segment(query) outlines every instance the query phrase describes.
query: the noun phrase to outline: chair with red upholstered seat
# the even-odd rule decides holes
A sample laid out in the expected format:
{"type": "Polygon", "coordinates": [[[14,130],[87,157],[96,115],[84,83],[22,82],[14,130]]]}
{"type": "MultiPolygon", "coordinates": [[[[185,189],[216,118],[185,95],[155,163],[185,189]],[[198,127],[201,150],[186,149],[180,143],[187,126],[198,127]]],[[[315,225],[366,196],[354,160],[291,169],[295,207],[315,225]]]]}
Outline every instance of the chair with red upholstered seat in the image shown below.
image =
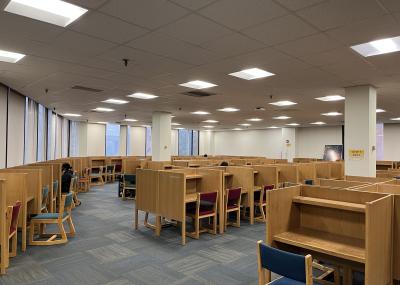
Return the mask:
{"type": "Polygon", "coordinates": [[[7,220],[8,224],[7,227],[9,230],[8,240],[12,240],[11,244],[10,253],[9,257],[15,257],[17,252],[17,233],[18,219],[21,206],[21,202],[19,201],[18,200],[14,206],[10,206],[8,207],[7,216],[7,220]]]}
{"type": "Polygon", "coordinates": [[[238,188],[230,189],[226,190],[224,206],[225,204],[225,230],[226,230],[228,223],[228,219],[229,213],[236,212],[236,222],[234,222],[228,224],[236,227],[240,227],[240,215],[241,195],[241,187],[238,188]]]}
{"type": "Polygon", "coordinates": [[[255,217],[255,220],[265,222],[266,220],[266,195],[267,191],[273,190],[275,187],[275,185],[265,185],[261,191],[255,193],[254,200],[254,205],[256,209],[258,208],[260,212],[260,216],[255,217]]]}
{"type": "Polygon", "coordinates": [[[193,237],[191,238],[199,239],[200,232],[210,232],[213,234],[217,234],[217,208],[218,192],[211,192],[209,193],[197,193],[197,199],[194,206],[193,203],[187,205],[186,210],[186,216],[192,217],[194,224],[194,232],[188,233],[188,236],[193,237]],[[213,224],[212,229],[206,228],[200,228],[200,221],[206,218],[213,219],[213,224]]]}

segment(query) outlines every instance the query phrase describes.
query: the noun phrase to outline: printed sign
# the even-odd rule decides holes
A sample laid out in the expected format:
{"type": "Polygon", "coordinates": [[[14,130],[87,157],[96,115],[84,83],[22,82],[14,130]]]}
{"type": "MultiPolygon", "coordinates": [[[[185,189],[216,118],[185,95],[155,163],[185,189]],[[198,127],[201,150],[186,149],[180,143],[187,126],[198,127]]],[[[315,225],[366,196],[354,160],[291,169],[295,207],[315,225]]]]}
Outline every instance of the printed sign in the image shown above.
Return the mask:
{"type": "Polygon", "coordinates": [[[350,149],[349,152],[349,159],[352,160],[364,160],[364,150],[362,149],[350,149]]]}

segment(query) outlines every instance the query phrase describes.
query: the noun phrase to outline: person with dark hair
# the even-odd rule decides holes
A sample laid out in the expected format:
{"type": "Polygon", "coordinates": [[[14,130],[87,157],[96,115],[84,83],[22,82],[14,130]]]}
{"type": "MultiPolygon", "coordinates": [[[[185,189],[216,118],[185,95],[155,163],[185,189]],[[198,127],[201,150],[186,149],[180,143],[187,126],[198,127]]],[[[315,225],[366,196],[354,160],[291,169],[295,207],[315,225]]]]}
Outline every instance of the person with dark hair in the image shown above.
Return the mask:
{"type": "MultiPolygon", "coordinates": [[[[74,173],[70,164],[68,163],[63,163],[62,168],[61,188],[62,195],[63,194],[68,194],[70,191],[71,182],[73,177],[74,177],[74,173]]],[[[77,196],[77,193],[75,192],[74,191],[73,196],[74,202],[76,206],[78,206],[82,203],[78,200],[77,196]]]]}
{"type": "Polygon", "coordinates": [[[206,154],[204,154],[203,157],[207,158],[209,156],[206,154]]]}
{"type": "Polygon", "coordinates": [[[229,166],[228,162],[224,161],[223,160],[220,164],[220,166],[229,166]]]}

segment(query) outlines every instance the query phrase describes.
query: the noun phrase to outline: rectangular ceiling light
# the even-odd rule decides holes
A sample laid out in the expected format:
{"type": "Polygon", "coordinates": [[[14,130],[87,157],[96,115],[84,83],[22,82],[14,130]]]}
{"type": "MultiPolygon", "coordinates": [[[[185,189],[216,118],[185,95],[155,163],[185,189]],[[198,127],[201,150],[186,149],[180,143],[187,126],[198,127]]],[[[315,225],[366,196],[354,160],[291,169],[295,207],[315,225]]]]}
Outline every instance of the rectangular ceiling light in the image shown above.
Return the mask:
{"type": "Polygon", "coordinates": [[[357,45],[351,46],[352,49],[363,56],[366,57],[384,54],[396,52],[400,51],[400,36],[396,37],[390,38],[387,38],[373,41],[357,45]]]}
{"type": "Polygon", "coordinates": [[[194,111],[196,112],[191,112],[191,114],[200,115],[207,115],[211,113],[204,111],[194,111]]]}
{"type": "Polygon", "coordinates": [[[340,95],[329,95],[327,96],[314,98],[317,100],[328,102],[337,101],[345,100],[345,97],[344,97],[340,95]]]}
{"type": "Polygon", "coordinates": [[[290,123],[285,125],[289,126],[298,126],[301,124],[295,123],[290,123]]]}
{"type": "Polygon", "coordinates": [[[386,112],[386,110],[380,109],[376,109],[376,113],[381,113],[386,112]]]}
{"type": "Polygon", "coordinates": [[[243,79],[247,80],[251,80],[256,79],[263,78],[275,75],[275,74],[269,72],[258,68],[249,68],[251,69],[247,69],[232,73],[229,74],[229,75],[243,79]]]}
{"type": "Polygon", "coordinates": [[[64,1],[58,0],[11,0],[4,10],[8,12],[27,17],[37,20],[60,26],[65,27],[76,20],[88,11],[88,10],[73,4],[64,1]]]}
{"type": "Polygon", "coordinates": [[[241,110],[233,107],[224,107],[226,108],[217,109],[217,111],[228,112],[235,112],[241,110]]]}
{"type": "Polygon", "coordinates": [[[129,97],[139,99],[149,100],[150,99],[154,99],[158,97],[158,96],[151,94],[143,93],[141,92],[137,92],[133,94],[126,96],[129,97]]]}
{"type": "Polygon", "coordinates": [[[185,83],[179,84],[181,86],[190,88],[195,89],[204,89],[214,87],[218,85],[211,83],[199,80],[194,80],[196,81],[190,81],[185,83]]]}
{"type": "Polygon", "coordinates": [[[249,118],[251,119],[247,119],[247,121],[256,122],[262,121],[264,119],[258,118],[249,118]]]}
{"type": "Polygon", "coordinates": [[[392,118],[389,120],[396,121],[400,121],[400,117],[396,117],[398,118],[392,118]]]}
{"type": "Polygon", "coordinates": [[[12,52],[1,50],[0,51],[0,61],[12,63],[15,63],[22,59],[22,58],[26,56],[23,54],[12,52]]]}
{"type": "Polygon", "coordinates": [[[315,125],[324,125],[327,123],[319,121],[317,122],[310,123],[310,124],[315,125]]]}
{"type": "Polygon", "coordinates": [[[129,122],[136,122],[139,121],[135,119],[125,118],[124,121],[129,122]]]}
{"type": "Polygon", "coordinates": [[[215,127],[210,125],[207,125],[203,126],[203,128],[213,128],[215,127]]]}
{"type": "Polygon", "coordinates": [[[248,123],[243,123],[238,125],[242,126],[247,127],[252,125],[248,123]]]}
{"type": "Polygon", "coordinates": [[[343,114],[339,112],[329,112],[327,113],[323,113],[320,115],[327,116],[339,116],[343,114]]]}
{"type": "Polygon", "coordinates": [[[110,112],[114,111],[114,109],[101,107],[96,107],[98,108],[93,109],[93,111],[102,112],[110,112]]]}
{"type": "Polygon", "coordinates": [[[79,117],[82,115],[78,114],[70,113],[67,113],[63,114],[63,116],[72,117],[79,117]]]}
{"type": "Polygon", "coordinates": [[[117,99],[108,99],[104,101],[101,102],[105,103],[116,104],[118,105],[125,104],[129,103],[129,101],[117,99]]]}
{"type": "Polygon", "coordinates": [[[218,123],[218,121],[216,120],[206,120],[202,122],[206,123],[218,123]]]}
{"type": "Polygon", "coordinates": [[[231,130],[235,131],[240,131],[244,129],[241,128],[235,128],[231,130]]]}
{"type": "Polygon", "coordinates": [[[292,117],[286,116],[276,116],[278,117],[273,117],[273,119],[282,120],[290,119],[292,117]]]}
{"type": "Polygon", "coordinates": [[[182,124],[178,123],[171,123],[172,126],[180,126],[182,124]]]}
{"type": "Polygon", "coordinates": [[[278,129],[280,127],[274,126],[271,126],[267,128],[271,129],[278,129]]]}
{"type": "Polygon", "coordinates": [[[283,100],[284,101],[279,101],[271,103],[269,103],[269,104],[281,107],[286,106],[296,105],[297,103],[291,101],[283,100]]]}

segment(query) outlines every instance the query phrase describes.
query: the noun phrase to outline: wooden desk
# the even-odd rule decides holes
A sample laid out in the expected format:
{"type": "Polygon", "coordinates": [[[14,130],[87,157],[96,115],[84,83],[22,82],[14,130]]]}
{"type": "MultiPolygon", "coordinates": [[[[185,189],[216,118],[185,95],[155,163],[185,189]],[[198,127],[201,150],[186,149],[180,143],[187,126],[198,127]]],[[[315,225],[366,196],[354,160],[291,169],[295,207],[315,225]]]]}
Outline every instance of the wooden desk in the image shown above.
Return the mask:
{"type": "Polygon", "coordinates": [[[197,179],[203,178],[202,177],[202,175],[194,174],[192,175],[187,175],[185,176],[186,180],[197,179]]]}
{"type": "Polygon", "coordinates": [[[185,199],[185,203],[187,203],[196,202],[197,200],[197,193],[189,193],[191,194],[186,194],[185,199]]]}
{"type": "Polygon", "coordinates": [[[230,177],[234,175],[232,173],[224,172],[224,177],[230,177]]]}

